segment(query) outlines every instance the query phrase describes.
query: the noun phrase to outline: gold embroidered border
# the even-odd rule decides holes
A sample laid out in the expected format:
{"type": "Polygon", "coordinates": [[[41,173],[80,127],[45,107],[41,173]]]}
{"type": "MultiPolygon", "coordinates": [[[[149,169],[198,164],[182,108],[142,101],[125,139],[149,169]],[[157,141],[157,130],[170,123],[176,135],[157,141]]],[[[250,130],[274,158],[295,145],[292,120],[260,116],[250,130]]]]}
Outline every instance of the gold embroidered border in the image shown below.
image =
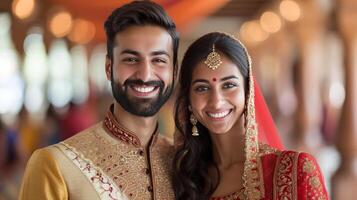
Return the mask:
{"type": "Polygon", "coordinates": [[[297,198],[297,168],[298,166],[299,152],[285,151],[279,156],[278,156],[274,172],[273,183],[273,199],[276,200],[284,199],[285,200],[296,200],[297,198]]]}
{"type": "Polygon", "coordinates": [[[134,146],[139,147],[141,146],[139,138],[133,133],[128,130],[127,130],[116,121],[111,111],[108,111],[108,112],[104,119],[103,123],[103,127],[111,134],[115,137],[129,144],[133,144],[134,146]]]}
{"type": "Polygon", "coordinates": [[[115,183],[99,168],[95,167],[95,166],[91,161],[87,159],[73,147],[69,145],[64,142],[62,142],[56,145],[61,146],[62,144],[63,148],[59,147],[64,154],[70,159],[75,166],[79,168],[81,172],[85,175],[96,191],[100,199],[117,200],[128,200],[124,193],[123,193],[117,188],[115,183]]]}

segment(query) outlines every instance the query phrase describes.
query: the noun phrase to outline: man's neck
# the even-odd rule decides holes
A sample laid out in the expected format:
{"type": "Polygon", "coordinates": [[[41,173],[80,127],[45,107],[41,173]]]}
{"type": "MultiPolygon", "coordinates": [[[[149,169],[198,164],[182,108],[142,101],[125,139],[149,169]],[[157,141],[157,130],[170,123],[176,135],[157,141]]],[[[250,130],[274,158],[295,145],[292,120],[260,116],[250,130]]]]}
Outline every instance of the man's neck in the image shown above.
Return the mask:
{"type": "Polygon", "coordinates": [[[115,117],[118,123],[125,127],[128,130],[134,133],[139,139],[142,146],[145,147],[147,146],[152,136],[156,129],[158,118],[158,113],[153,116],[149,117],[145,117],[134,115],[128,112],[121,107],[118,103],[114,103],[114,109],[113,114],[115,117]]]}

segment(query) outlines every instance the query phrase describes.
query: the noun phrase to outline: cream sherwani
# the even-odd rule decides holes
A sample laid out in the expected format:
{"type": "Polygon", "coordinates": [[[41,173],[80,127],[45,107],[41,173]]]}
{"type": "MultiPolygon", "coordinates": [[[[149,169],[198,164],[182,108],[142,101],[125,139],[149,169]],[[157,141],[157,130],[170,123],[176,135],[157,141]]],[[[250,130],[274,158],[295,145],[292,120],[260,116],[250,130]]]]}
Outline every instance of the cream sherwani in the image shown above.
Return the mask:
{"type": "Polygon", "coordinates": [[[122,200],[131,199],[144,200],[148,199],[163,200],[169,200],[174,198],[170,180],[171,170],[171,164],[174,151],[173,145],[168,142],[164,136],[158,133],[154,134],[147,149],[141,146],[140,142],[136,135],[127,130],[116,121],[110,110],[104,120],[96,125],[58,144],[35,151],[28,162],[25,173],[20,194],[20,199],[27,200],[65,200],[69,199],[74,200],[95,200],[99,199],[122,200]]]}

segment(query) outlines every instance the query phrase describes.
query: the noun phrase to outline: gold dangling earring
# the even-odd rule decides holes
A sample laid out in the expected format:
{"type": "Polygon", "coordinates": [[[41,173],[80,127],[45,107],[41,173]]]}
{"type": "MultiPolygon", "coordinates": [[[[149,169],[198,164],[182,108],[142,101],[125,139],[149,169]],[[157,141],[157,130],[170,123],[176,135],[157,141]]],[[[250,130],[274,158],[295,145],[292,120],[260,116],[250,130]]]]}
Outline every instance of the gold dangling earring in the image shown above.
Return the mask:
{"type": "Polygon", "coordinates": [[[193,127],[192,128],[192,136],[199,136],[198,130],[196,124],[197,124],[197,120],[193,114],[191,112],[190,121],[193,127]]]}

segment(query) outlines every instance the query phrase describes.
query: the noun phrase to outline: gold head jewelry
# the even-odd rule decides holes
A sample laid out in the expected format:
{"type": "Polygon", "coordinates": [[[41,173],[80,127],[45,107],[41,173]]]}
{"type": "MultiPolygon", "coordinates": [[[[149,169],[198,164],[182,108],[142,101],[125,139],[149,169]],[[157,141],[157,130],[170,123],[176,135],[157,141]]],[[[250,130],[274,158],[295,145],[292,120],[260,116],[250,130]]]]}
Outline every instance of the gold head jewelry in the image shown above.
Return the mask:
{"type": "Polygon", "coordinates": [[[213,70],[217,69],[218,68],[221,63],[222,65],[221,57],[215,50],[215,45],[213,44],[212,52],[208,54],[208,55],[205,61],[204,62],[208,67],[209,68],[213,70]]]}

